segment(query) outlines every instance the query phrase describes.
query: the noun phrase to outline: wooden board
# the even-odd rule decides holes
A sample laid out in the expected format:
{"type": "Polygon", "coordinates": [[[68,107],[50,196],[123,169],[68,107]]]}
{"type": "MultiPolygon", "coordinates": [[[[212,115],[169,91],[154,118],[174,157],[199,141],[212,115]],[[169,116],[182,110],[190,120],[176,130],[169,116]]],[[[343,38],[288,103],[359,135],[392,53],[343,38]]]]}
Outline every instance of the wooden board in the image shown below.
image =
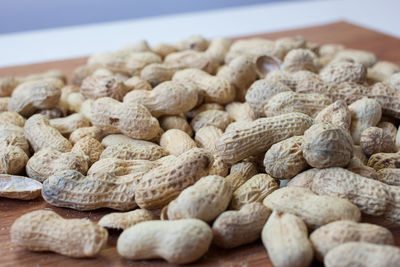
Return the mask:
{"type": "MultiPolygon", "coordinates": [[[[44,202],[41,198],[33,201],[22,201],[0,198],[0,266],[53,266],[57,265],[66,266],[174,266],[161,260],[156,260],[135,262],[123,259],[117,254],[115,246],[118,236],[118,232],[112,232],[107,246],[95,259],[73,259],[48,252],[30,252],[18,247],[10,242],[9,230],[14,220],[23,214],[34,210],[43,209],[53,210],[65,218],[89,218],[96,221],[111,210],[105,209],[89,212],[80,212],[69,209],[53,207],[44,202]]],[[[321,43],[341,43],[348,47],[368,50],[375,53],[380,60],[388,60],[400,64],[400,40],[396,38],[344,22],[339,22],[326,25],[282,32],[262,34],[256,36],[274,39],[281,37],[301,34],[309,41],[321,43]]],[[[265,250],[260,241],[255,243],[230,250],[225,250],[212,246],[209,252],[200,260],[192,265],[195,266],[272,266],[265,250]]],[[[74,59],[23,66],[12,67],[0,69],[0,76],[26,75],[51,69],[59,69],[63,71],[70,77],[75,67],[85,63],[86,58],[74,59]]],[[[396,244],[400,246],[400,225],[395,225],[380,218],[364,217],[363,221],[380,224],[390,229],[395,236],[396,244]]],[[[322,266],[322,263],[314,262],[312,266],[322,266]]]]}

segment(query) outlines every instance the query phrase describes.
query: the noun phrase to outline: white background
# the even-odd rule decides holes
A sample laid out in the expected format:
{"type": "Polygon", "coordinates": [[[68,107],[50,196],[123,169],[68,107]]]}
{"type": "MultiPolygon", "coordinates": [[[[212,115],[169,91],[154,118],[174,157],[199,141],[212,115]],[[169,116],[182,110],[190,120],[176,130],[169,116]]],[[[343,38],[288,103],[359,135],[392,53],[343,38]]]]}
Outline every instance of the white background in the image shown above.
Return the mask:
{"type": "Polygon", "coordinates": [[[194,34],[200,34],[208,38],[219,36],[235,36],[276,31],[309,26],[343,20],[374,29],[400,38],[400,0],[329,0],[325,1],[288,2],[257,5],[175,15],[86,25],[0,35],[0,67],[26,64],[85,56],[95,53],[113,50],[142,39],[148,40],[152,44],[159,42],[167,42],[171,43],[194,34]]]}

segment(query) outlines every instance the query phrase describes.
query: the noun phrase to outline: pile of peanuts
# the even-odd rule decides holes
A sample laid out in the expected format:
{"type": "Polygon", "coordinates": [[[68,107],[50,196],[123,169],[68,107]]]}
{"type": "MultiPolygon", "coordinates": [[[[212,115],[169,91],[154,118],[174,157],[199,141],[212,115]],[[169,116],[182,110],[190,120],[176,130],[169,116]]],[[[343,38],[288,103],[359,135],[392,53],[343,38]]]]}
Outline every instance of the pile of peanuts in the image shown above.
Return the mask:
{"type": "Polygon", "coordinates": [[[15,243],[31,251],[51,251],[72,257],[94,257],[107,245],[108,229],[123,229],[118,239],[117,250],[122,257],[133,260],[160,258],[172,263],[182,264],[196,261],[206,254],[211,244],[228,249],[261,240],[273,265],[278,267],[309,266],[314,258],[328,266],[400,266],[400,248],[395,246],[392,233],[382,226],[361,222],[361,214],[381,217],[395,224],[400,224],[400,133],[397,129],[400,117],[400,66],[386,61],[380,61],[370,52],[345,48],[337,44],[320,45],[308,42],[301,36],[282,38],[277,40],[257,39],[232,40],[220,38],[209,41],[200,36],[192,36],[175,44],[160,44],[150,47],[147,42],[141,41],[113,52],[91,56],[85,65],[78,67],[68,85],[64,74],[56,70],[24,77],[5,77],[0,79],[0,196],[28,200],[41,196],[50,205],[84,211],[109,208],[111,212],[96,222],[85,219],[65,219],[51,210],[38,210],[20,216],[11,227],[11,239],[15,243]]]}

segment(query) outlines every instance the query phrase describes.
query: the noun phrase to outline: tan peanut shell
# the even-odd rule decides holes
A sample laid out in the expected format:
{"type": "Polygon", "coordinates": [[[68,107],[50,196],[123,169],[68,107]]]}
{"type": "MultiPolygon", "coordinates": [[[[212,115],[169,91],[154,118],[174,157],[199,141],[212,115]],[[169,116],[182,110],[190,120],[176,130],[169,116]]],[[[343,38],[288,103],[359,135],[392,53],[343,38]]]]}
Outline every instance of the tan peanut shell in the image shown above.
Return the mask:
{"type": "Polygon", "coordinates": [[[360,221],[361,215],[359,209],[348,200],[335,197],[317,195],[308,189],[299,187],[283,187],[273,192],[264,199],[263,204],[267,206],[269,209],[293,214],[303,219],[307,226],[311,229],[315,229],[332,221],[343,220],[360,221]]]}
{"type": "Polygon", "coordinates": [[[303,70],[304,71],[290,72],[283,70],[276,70],[269,73],[268,73],[265,79],[271,81],[278,82],[282,83],[287,86],[292,90],[296,91],[297,85],[301,80],[306,79],[318,79],[318,75],[312,72],[303,70]]]}
{"type": "Polygon", "coordinates": [[[216,141],[222,136],[223,132],[220,128],[218,128],[215,126],[203,126],[205,127],[201,127],[198,131],[197,130],[195,136],[195,140],[200,147],[205,148],[211,151],[215,151],[215,149],[216,141]]]}
{"type": "Polygon", "coordinates": [[[225,180],[230,183],[234,191],[242,185],[249,179],[254,176],[258,173],[257,169],[254,163],[250,162],[241,162],[234,164],[230,169],[230,175],[226,176],[225,180]]]}
{"type": "Polygon", "coordinates": [[[61,152],[53,148],[44,148],[34,154],[29,160],[26,165],[26,171],[29,177],[42,182],[52,175],[59,171],[66,170],[75,170],[85,175],[88,169],[88,164],[83,154],[77,154],[73,152],[61,152]]]}
{"type": "Polygon", "coordinates": [[[232,44],[232,40],[225,38],[213,38],[215,39],[211,40],[207,49],[205,52],[208,56],[212,58],[220,64],[224,63],[226,53],[228,52],[230,47],[232,44]]]}
{"type": "Polygon", "coordinates": [[[6,97],[10,96],[15,88],[22,82],[23,82],[23,78],[15,77],[1,77],[0,80],[0,97],[6,97]]]}
{"type": "Polygon", "coordinates": [[[377,60],[375,55],[373,53],[366,51],[362,50],[350,49],[346,48],[339,51],[335,54],[334,61],[338,61],[341,62],[345,61],[350,62],[355,62],[363,64],[366,68],[367,68],[375,64],[377,60]]]}
{"type": "Polygon", "coordinates": [[[212,232],[209,226],[203,221],[196,219],[182,219],[184,220],[166,221],[148,221],[137,224],[125,230],[118,238],[117,247],[118,253],[123,257],[132,260],[143,260],[148,259],[161,258],[171,263],[180,264],[190,263],[199,259],[207,252],[212,240],[212,232]]]}
{"type": "Polygon", "coordinates": [[[28,200],[34,199],[40,196],[42,187],[41,183],[33,179],[27,177],[19,176],[14,175],[0,174],[0,197],[15,199],[28,200]]]}
{"type": "Polygon", "coordinates": [[[213,76],[201,70],[197,69],[185,69],[175,73],[172,80],[181,83],[196,89],[204,94],[205,100],[207,102],[214,102],[220,104],[226,104],[232,102],[235,96],[235,90],[233,86],[229,82],[229,81],[221,77],[213,76]]]}
{"type": "Polygon", "coordinates": [[[51,251],[74,258],[93,257],[99,253],[102,248],[106,246],[108,237],[108,232],[103,228],[87,219],[64,219],[53,211],[43,210],[38,210],[23,215],[14,222],[11,228],[11,238],[12,242],[29,250],[36,251],[51,251]]]}
{"type": "Polygon", "coordinates": [[[105,134],[102,130],[94,126],[89,126],[91,127],[82,127],[75,130],[71,133],[69,137],[69,141],[73,144],[77,143],[79,140],[83,138],[88,136],[93,138],[101,142],[105,134]]]}
{"type": "Polygon", "coordinates": [[[190,136],[193,136],[193,130],[185,118],[177,115],[166,115],[168,116],[163,116],[159,118],[159,122],[161,127],[164,131],[167,131],[171,129],[177,129],[181,130],[185,132],[190,136]]]}
{"type": "Polygon", "coordinates": [[[130,144],[137,146],[150,146],[155,145],[153,142],[149,141],[134,139],[125,135],[121,134],[111,134],[104,137],[101,142],[106,147],[115,145],[130,144]]]}
{"type": "Polygon", "coordinates": [[[128,88],[128,91],[139,90],[152,90],[152,86],[144,79],[138,76],[134,76],[124,81],[125,86],[128,88]]]}
{"type": "Polygon", "coordinates": [[[197,91],[180,83],[172,81],[168,81],[158,85],[152,91],[142,90],[133,90],[124,97],[124,103],[137,104],[141,104],[147,108],[151,112],[153,116],[158,117],[162,115],[176,115],[190,110],[197,104],[197,91]]]}
{"type": "Polygon", "coordinates": [[[185,65],[181,64],[155,63],[156,64],[151,64],[146,66],[141,72],[141,78],[145,80],[154,87],[166,81],[170,81],[176,72],[185,68],[185,65]]]}
{"type": "Polygon", "coordinates": [[[85,98],[96,99],[103,97],[110,97],[115,99],[121,101],[125,95],[129,92],[129,87],[125,86],[124,82],[120,77],[116,76],[89,76],[83,80],[82,84],[80,88],[80,92],[85,98]]]}
{"type": "Polygon", "coordinates": [[[389,185],[393,185],[398,186],[400,185],[400,169],[394,168],[385,168],[377,171],[378,176],[378,180],[389,185]]]}
{"type": "Polygon", "coordinates": [[[89,127],[90,125],[90,121],[82,115],[78,113],[73,114],[66,117],[53,119],[50,120],[50,126],[56,129],[63,135],[68,135],[72,133],[74,131],[79,128],[85,127],[89,127]]]}
{"type": "Polygon", "coordinates": [[[79,154],[83,156],[87,162],[88,166],[89,167],[97,161],[98,161],[104,149],[103,145],[97,140],[96,139],[89,136],[88,136],[81,139],[76,143],[74,145],[71,151],[72,153],[79,154]]]}
{"type": "Polygon", "coordinates": [[[255,115],[253,111],[247,103],[235,102],[233,102],[225,106],[226,112],[228,112],[229,116],[235,121],[252,121],[256,119],[255,115]]]}
{"type": "Polygon", "coordinates": [[[211,175],[215,175],[224,177],[228,175],[229,171],[231,165],[226,163],[222,161],[221,157],[217,154],[213,154],[214,161],[213,162],[209,170],[208,174],[211,175]]]}
{"type": "Polygon", "coordinates": [[[324,82],[331,83],[352,82],[362,84],[366,81],[367,69],[361,63],[351,62],[333,62],[325,67],[320,71],[319,76],[324,82]]]}
{"type": "Polygon", "coordinates": [[[224,111],[224,107],[222,105],[215,103],[205,103],[189,111],[184,114],[187,118],[191,119],[193,118],[200,113],[207,110],[219,110],[224,111]]]}
{"type": "Polygon", "coordinates": [[[260,238],[261,231],[271,212],[271,211],[259,202],[254,202],[244,205],[239,211],[226,211],[220,214],[214,222],[212,226],[213,234],[213,243],[220,247],[227,248],[232,248],[253,242],[260,238]]]}
{"type": "Polygon", "coordinates": [[[397,152],[397,148],[392,137],[385,133],[383,129],[376,127],[370,127],[366,129],[361,133],[360,141],[360,145],[363,151],[367,156],[371,156],[372,154],[381,153],[379,152],[386,153],[390,153],[397,152]]]}
{"type": "Polygon", "coordinates": [[[400,196],[400,188],[388,185],[381,182],[364,177],[341,168],[329,168],[313,173],[311,188],[312,191],[320,195],[327,195],[347,199],[355,205],[359,207],[360,211],[366,214],[377,216],[382,216],[386,219],[399,224],[400,218],[400,208],[398,200],[400,196]]]}
{"type": "Polygon", "coordinates": [[[1,112],[8,111],[8,105],[11,98],[9,97],[0,97],[0,110],[1,112]]]}
{"type": "Polygon", "coordinates": [[[268,117],[279,115],[292,112],[298,112],[306,114],[312,117],[314,117],[322,110],[326,107],[331,104],[330,98],[322,94],[301,94],[290,91],[279,93],[270,98],[268,102],[264,106],[264,114],[268,117]]]}
{"type": "Polygon", "coordinates": [[[349,109],[352,117],[351,122],[351,126],[350,131],[355,144],[358,145],[360,142],[361,135],[364,130],[370,127],[376,126],[380,120],[382,115],[381,105],[376,100],[365,98],[363,98],[349,105],[349,109]]]}
{"type": "Polygon", "coordinates": [[[3,174],[19,174],[24,168],[29,158],[28,157],[24,150],[23,150],[18,146],[8,145],[10,146],[0,146],[0,173],[3,174]]]}
{"type": "Polygon", "coordinates": [[[353,157],[350,161],[348,165],[347,164],[346,169],[350,171],[365,177],[370,178],[376,180],[378,180],[378,174],[376,170],[364,164],[359,158],[355,157],[353,157]]]}
{"type": "Polygon", "coordinates": [[[62,152],[67,152],[71,150],[72,146],[70,142],[65,138],[62,135],[58,130],[50,126],[49,120],[42,115],[37,114],[30,117],[26,122],[24,128],[25,136],[31,145],[35,152],[45,147],[49,147],[53,148],[62,152]]]}
{"type": "Polygon", "coordinates": [[[95,66],[105,68],[115,73],[119,73],[124,74],[131,76],[136,76],[140,75],[140,71],[147,65],[154,63],[161,63],[161,57],[156,54],[152,52],[132,52],[128,50],[118,50],[110,53],[99,54],[89,57],[87,64],[90,66],[95,66]]]}
{"type": "Polygon", "coordinates": [[[110,98],[99,98],[93,103],[91,121],[93,125],[109,133],[121,133],[130,137],[140,139],[148,140],[154,138],[158,133],[160,129],[158,122],[143,105],[139,104],[122,103],[110,98]]]}
{"type": "Polygon", "coordinates": [[[13,124],[20,127],[23,127],[26,121],[26,119],[17,113],[15,112],[14,112],[5,111],[0,113],[0,124],[13,124]]]}
{"type": "Polygon", "coordinates": [[[130,186],[131,183],[123,181],[119,182],[112,179],[99,179],[98,177],[86,176],[86,177],[77,171],[73,170],[66,170],[58,172],[44,181],[42,191],[42,196],[45,201],[51,205],[59,207],[66,207],[78,210],[92,210],[105,207],[123,211],[131,210],[137,206],[135,200],[135,185],[130,186]]]}
{"type": "Polygon", "coordinates": [[[294,136],[279,142],[271,146],[271,148],[266,152],[263,163],[265,168],[266,173],[277,179],[289,179],[307,168],[308,165],[306,161],[303,156],[302,148],[303,136],[294,136]]]}
{"type": "Polygon", "coordinates": [[[167,131],[161,135],[160,144],[161,147],[170,154],[176,156],[178,156],[187,151],[193,148],[196,148],[197,146],[195,142],[188,134],[181,130],[176,129],[172,129],[167,131]]]}
{"type": "Polygon", "coordinates": [[[47,119],[51,120],[52,119],[60,118],[66,115],[62,109],[58,108],[53,108],[51,109],[45,109],[41,110],[36,114],[39,114],[44,115],[47,119]]]}
{"type": "Polygon", "coordinates": [[[158,43],[151,47],[152,51],[156,53],[162,57],[163,58],[165,58],[168,54],[172,53],[177,52],[177,48],[173,45],[164,43],[158,43]]]}
{"type": "Polygon", "coordinates": [[[261,235],[263,243],[274,266],[279,267],[290,267],[294,266],[303,267],[309,266],[313,258],[313,248],[308,236],[308,232],[306,224],[304,223],[302,219],[292,214],[279,211],[273,211],[263,229],[261,235]]]}
{"type": "Polygon", "coordinates": [[[393,246],[372,244],[363,242],[349,242],[336,247],[329,252],[328,253],[325,258],[324,263],[326,267],[339,267],[362,266],[387,267],[388,266],[398,266],[400,261],[400,248],[393,246]]]}
{"type": "Polygon", "coordinates": [[[10,101],[8,105],[8,110],[16,112],[24,116],[30,116],[39,110],[46,109],[54,108],[58,104],[61,94],[61,89],[63,85],[63,82],[57,79],[51,78],[46,78],[48,79],[37,80],[26,82],[19,85],[12,93],[10,101]]]}
{"type": "Polygon", "coordinates": [[[181,51],[184,50],[204,51],[205,50],[208,48],[208,41],[203,37],[199,35],[192,35],[182,40],[178,41],[175,45],[177,49],[181,51]]]}
{"type": "Polygon", "coordinates": [[[214,126],[223,130],[232,122],[232,119],[227,112],[223,111],[215,110],[208,110],[200,113],[193,118],[191,122],[191,125],[194,131],[196,132],[202,128],[203,127],[210,126],[214,126]]]}
{"type": "Polygon", "coordinates": [[[100,157],[101,159],[110,158],[115,158],[125,160],[156,160],[168,155],[168,152],[162,147],[155,144],[149,142],[149,144],[144,144],[140,145],[130,144],[130,143],[110,145],[105,148],[100,157]]]}
{"type": "Polygon", "coordinates": [[[392,122],[386,121],[382,121],[377,124],[377,127],[381,128],[383,130],[384,134],[388,135],[392,138],[393,142],[395,142],[397,133],[397,128],[392,122]]]}
{"type": "Polygon", "coordinates": [[[245,205],[250,203],[257,202],[262,202],[264,198],[270,194],[274,191],[280,187],[273,178],[267,174],[257,174],[249,179],[245,182],[233,192],[232,198],[230,206],[233,209],[238,210],[245,205]]]}
{"type": "Polygon", "coordinates": [[[156,209],[161,208],[168,204],[173,199],[178,196],[181,191],[193,184],[202,177],[207,175],[210,166],[213,160],[212,155],[204,149],[194,148],[182,154],[175,159],[153,169],[142,177],[136,188],[135,195],[136,201],[139,207],[146,209],[156,209]]]}
{"type": "Polygon", "coordinates": [[[310,238],[314,248],[315,254],[318,260],[322,261],[326,254],[332,249],[342,244],[349,242],[365,242],[386,245],[394,245],[394,241],[392,233],[387,229],[381,226],[367,223],[358,223],[351,221],[344,221],[338,221],[332,222],[317,229],[311,233],[310,238]]]}
{"type": "Polygon", "coordinates": [[[370,81],[376,82],[380,82],[384,81],[388,79],[394,74],[398,72],[400,72],[400,67],[397,65],[391,62],[385,61],[378,61],[378,62],[368,69],[367,76],[367,80],[370,81]]]}
{"type": "Polygon", "coordinates": [[[353,142],[349,132],[340,127],[326,123],[320,123],[312,125],[306,132],[305,130],[302,145],[303,155],[308,164],[313,167],[318,168],[339,167],[343,167],[347,165],[353,156],[353,142]]]}
{"type": "Polygon", "coordinates": [[[216,147],[218,153],[224,162],[229,163],[235,163],[249,156],[258,154],[267,150],[271,145],[295,135],[302,135],[313,123],[313,119],[307,115],[300,113],[290,113],[286,114],[268,118],[263,118],[250,122],[244,127],[237,130],[227,131],[218,139],[216,147]]]}
{"type": "Polygon", "coordinates": [[[15,146],[21,148],[28,156],[30,152],[29,148],[29,144],[25,137],[24,133],[24,129],[18,126],[11,124],[0,124],[0,147],[15,146]]]}
{"type": "Polygon", "coordinates": [[[164,64],[181,65],[185,69],[196,69],[201,70],[208,73],[213,74],[215,73],[218,66],[218,62],[214,58],[210,57],[207,53],[203,52],[196,51],[190,50],[175,52],[167,55],[164,59],[164,64]]]}
{"type": "Polygon", "coordinates": [[[110,213],[104,216],[99,220],[98,224],[103,227],[113,229],[120,229],[124,230],[136,224],[141,222],[153,220],[157,220],[159,218],[152,212],[147,210],[141,209],[137,209],[132,211],[126,212],[114,213],[110,213]]]}
{"type": "Polygon", "coordinates": [[[344,128],[345,130],[349,130],[350,129],[351,121],[351,115],[348,107],[344,100],[338,100],[333,103],[322,110],[316,115],[315,120],[318,123],[324,123],[322,122],[329,123],[344,128]]]}
{"type": "Polygon", "coordinates": [[[312,72],[316,72],[320,69],[320,64],[317,56],[311,51],[306,49],[298,48],[299,49],[294,49],[289,52],[285,57],[283,63],[283,69],[290,72],[294,72],[303,70],[307,70],[312,72]]]}
{"type": "Polygon", "coordinates": [[[400,166],[400,153],[377,153],[372,155],[369,159],[367,164],[368,166],[373,168],[378,171],[385,168],[399,168],[400,166]]]}
{"type": "Polygon", "coordinates": [[[223,177],[215,175],[210,175],[202,178],[193,185],[183,190],[176,199],[169,203],[167,213],[169,220],[177,220],[187,218],[196,218],[207,222],[211,222],[220,214],[227,209],[232,195],[232,189],[230,184],[225,181],[223,177]]]}
{"type": "Polygon", "coordinates": [[[257,118],[265,116],[264,113],[264,107],[273,96],[279,93],[286,92],[290,92],[291,90],[290,88],[282,83],[268,80],[269,79],[261,79],[263,80],[258,80],[253,83],[248,90],[245,97],[246,101],[254,113],[257,118]]]}

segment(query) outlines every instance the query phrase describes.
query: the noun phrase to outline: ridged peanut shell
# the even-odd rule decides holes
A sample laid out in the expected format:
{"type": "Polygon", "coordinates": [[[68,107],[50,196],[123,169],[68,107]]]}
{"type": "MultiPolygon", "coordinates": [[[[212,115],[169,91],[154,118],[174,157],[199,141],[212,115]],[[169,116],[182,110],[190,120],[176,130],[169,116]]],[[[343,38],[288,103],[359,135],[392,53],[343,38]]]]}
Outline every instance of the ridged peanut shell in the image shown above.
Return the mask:
{"type": "Polygon", "coordinates": [[[315,120],[318,123],[324,123],[322,122],[328,123],[344,128],[345,130],[349,130],[350,129],[351,121],[351,115],[348,107],[344,100],[339,100],[335,101],[335,102],[323,109],[316,115],[315,120]]]}
{"type": "Polygon", "coordinates": [[[191,125],[194,131],[196,132],[202,128],[203,127],[210,126],[214,126],[223,130],[232,122],[232,119],[228,113],[224,111],[214,110],[208,110],[200,113],[193,118],[191,122],[191,125]]]}
{"type": "Polygon", "coordinates": [[[332,249],[342,244],[349,242],[363,242],[386,245],[394,245],[394,239],[392,233],[387,229],[381,226],[367,223],[355,223],[357,222],[342,220],[344,221],[338,221],[332,222],[317,229],[311,233],[310,238],[314,248],[315,254],[318,260],[322,261],[326,254],[332,249]]]}
{"type": "Polygon", "coordinates": [[[157,220],[159,218],[152,212],[147,210],[141,209],[137,209],[129,212],[111,213],[107,214],[100,219],[98,223],[100,226],[111,229],[120,229],[124,230],[136,224],[141,222],[153,220],[157,220]]]}
{"type": "Polygon", "coordinates": [[[80,88],[80,92],[85,98],[96,99],[103,97],[110,97],[115,99],[121,101],[125,95],[129,92],[129,87],[125,86],[124,82],[120,77],[116,76],[89,76],[83,80],[82,84],[80,88]]]}
{"type": "Polygon", "coordinates": [[[26,119],[17,113],[15,112],[14,112],[5,111],[0,113],[0,124],[13,124],[20,127],[23,127],[26,121],[26,119]]]}
{"type": "Polygon", "coordinates": [[[400,169],[394,168],[385,168],[377,171],[378,175],[378,180],[384,183],[391,185],[400,186],[400,169]]]}
{"type": "Polygon", "coordinates": [[[226,211],[220,214],[214,222],[212,226],[213,234],[213,243],[220,247],[227,248],[232,248],[253,242],[260,238],[261,231],[271,212],[271,211],[259,202],[254,202],[244,205],[239,211],[226,211]]]}
{"type": "Polygon", "coordinates": [[[361,218],[361,214],[357,206],[353,205],[350,201],[336,197],[324,196],[320,196],[315,194],[309,189],[298,187],[283,187],[273,192],[264,199],[263,204],[267,206],[269,209],[293,214],[303,219],[309,229],[315,229],[330,222],[340,220],[349,220],[358,222],[361,218]]]}
{"type": "Polygon", "coordinates": [[[319,77],[324,81],[328,83],[352,82],[361,84],[365,82],[367,73],[367,69],[361,63],[349,62],[334,62],[328,65],[319,73],[319,77]]]}
{"type": "Polygon", "coordinates": [[[194,140],[185,132],[181,130],[176,129],[172,129],[167,131],[161,135],[160,144],[161,147],[170,154],[173,155],[178,156],[187,151],[193,148],[196,148],[197,146],[194,140]]]}
{"type": "Polygon", "coordinates": [[[376,127],[369,127],[362,132],[360,139],[360,145],[363,151],[367,156],[371,156],[372,154],[381,153],[379,152],[386,153],[390,153],[397,152],[397,148],[392,137],[384,132],[383,129],[376,127]]]}
{"type": "Polygon", "coordinates": [[[50,126],[51,126],[56,129],[63,135],[68,135],[72,133],[74,131],[79,128],[85,127],[89,127],[90,125],[90,121],[82,115],[79,113],[75,113],[66,117],[53,119],[50,120],[50,126]]]}
{"type": "Polygon", "coordinates": [[[77,141],[79,142],[75,143],[71,151],[73,153],[83,155],[88,164],[88,168],[89,167],[97,161],[98,161],[104,149],[103,145],[97,140],[96,139],[89,136],[87,136],[77,141]]]}
{"type": "Polygon", "coordinates": [[[156,160],[168,155],[168,153],[165,149],[160,146],[153,144],[149,142],[149,144],[137,145],[128,143],[122,144],[109,145],[102,153],[100,157],[101,159],[108,158],[115,158],[125,160],[156,160]]]}
{"type": "Polygon", "coordinates": [[[64,219],[53,211],[43,210],[38,210],[23,215],[14,222],[11,228],[11,238],[12,242],[29,250],[36,251],[51,251],[74,258],[93,257],[99,253],[102,248],[106,246],[108,237],[108,232],[103,228],[87,219],[64,219]]]}

